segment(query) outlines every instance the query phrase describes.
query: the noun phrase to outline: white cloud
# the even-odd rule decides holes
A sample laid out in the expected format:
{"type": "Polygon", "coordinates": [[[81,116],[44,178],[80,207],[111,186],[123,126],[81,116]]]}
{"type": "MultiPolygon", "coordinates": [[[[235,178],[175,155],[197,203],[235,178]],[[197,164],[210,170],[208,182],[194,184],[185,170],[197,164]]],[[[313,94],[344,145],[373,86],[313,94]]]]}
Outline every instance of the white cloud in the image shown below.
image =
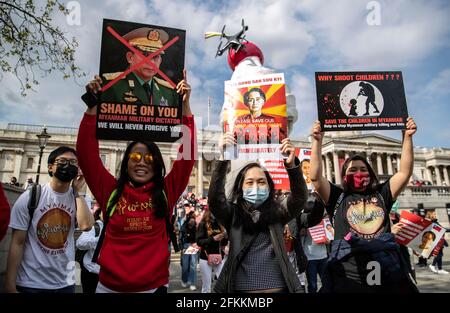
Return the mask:
{"type": "Polygon", "coordinates": [[[309,130],[314,120],[317,119],[317,104],[316,100],[315,91],[314,80],[303,75],[298,73],[297,73],[292,76],[288,85],[292,92],[295,96],[296,100],[296,105],[298,113],[298,119],[291,134],[292,137],[296,138],[300,135],[304,136],[309,134],[309,130]]]}
{"type": "Polygon", "coordinates": [[[428,83],[420,93],[428,97],[431,97],[437,95],[449,95],[450,93],[450,68],[447,68],[439,73],[435,78],[428,83]]]}
{"type": "Polygon", "coordinates": [[[448,20],[450,8],[436,1],[421,2],[417,1],[378,1],[381,5],[381,26],[368,26],[366,19],[369,12],[366,7],[368,1],[353,1],[349,0],[333,1],[304,1],[301,5],[314,32],[318,39],[315,53],[319,54],[324,64],[362,69],[385,68],[398,68],[402,66],[412,66],[419,60],[424,59],[440,47],[448,45],[448,41],[443,41],[442,37],[449,35],[448,20]]]}
{"type": "MultiPolygon", "coordinates": [[[[217,1],[155,0],[140,0],[132,1],[112,0],[97,2],[83,0],[81,4],[81,26],[67,26],[64,16],[54,20],[69,33],[69,37],[75,36],[79,43],[76,57],[79,64],[89,76],[80,80],[78,85],[71,80],[62,80],[59,72],[41,79],[36,93],[31,92],[25,99],[20,96],[19,84],[14,77],[6,75],[1,81],[0,104],[0,121],[77,126],[85,107],[80,99],[85,84],[97,72],[99,67],[102,19],[107,18],[180,28],[187,30],[186,51],[186,65],[192,90],[191,102],[195,115],[205,116],[208,96],[212,96],[213,102],[211,121],[216,121],[223,99],[223,81],[229,79],[232,73],[227,64],[226,55],[214,58],[219,38],[204,40],[204,31],[221,31],[223,24],[227,25],[226,32],[231,34],[239,31],[242,17],[249,27],[247,39],[254,42],[263,50],[266,60],[265,65],[280,71],[286,71],[287,82],[296,98],[299,117],[294,129],[294,134],[306,135],[316,115],[316,101],[313,72],[320,70],[406,70],[412,73],[413,69],[424,68],[437,51],[450,46],[448,20],[450,9],[448,3],[440,1],[381,1],[381,26],[369,26],[366,22],[368,1],[340,0],[336,1],[314,0],[252,0],[242,1],[234,0],[222,3],[217,1]]],[[[408,86],[420,85],[425,77],[435,77],[418,92],[413,95],[410,107],[419,111],[417,98],[423,100],[426,95],[430,103],[442,103],[436,112],[448,112],[445,101],[439,99],[447,99],[450,82],[450,67],[448,59],[442,61],[442,71],[436,74],[431,71],[423,71],[421,79],[409,76],[408,86]]],[[[440,128],[449,128],[447,123],[440,128]]]]}
{"type": "Polygon", "coordinates": [[[249,0],[250,1],[241,2],[230,10],[225,16],[223,23],[227,25],[226,33],[232,33],[239,31],[241,23],[241,18],[244,18],[245,22],[249,27],[247,34],[248,39],[256,44],[263,50],[265,58],[265,65],[279,69],[285,69],[291,66],[302,64],[309,50],[314,44],[314,38],[309,32],[306,24],[296,17],[299,8],[295,1],[291,1],[249,0]]]}

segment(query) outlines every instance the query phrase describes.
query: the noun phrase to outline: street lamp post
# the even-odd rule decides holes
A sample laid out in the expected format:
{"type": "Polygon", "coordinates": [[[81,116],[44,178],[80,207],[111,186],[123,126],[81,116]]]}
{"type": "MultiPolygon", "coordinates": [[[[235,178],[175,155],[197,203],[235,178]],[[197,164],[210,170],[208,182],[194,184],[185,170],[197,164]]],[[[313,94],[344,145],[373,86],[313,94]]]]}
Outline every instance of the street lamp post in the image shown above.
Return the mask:
{"type": "Polygon", "coordinates": [[[40,149],[38,167],[36,177],[36,184],[39,184],[39,177],[40,173],[41,163],[43,152],[48,142],[49,138],[51,138],[51,137],[47,132],[47,128],[44,126],[40,134],[36,135],[38,138],[38,144],[40,149]]]}

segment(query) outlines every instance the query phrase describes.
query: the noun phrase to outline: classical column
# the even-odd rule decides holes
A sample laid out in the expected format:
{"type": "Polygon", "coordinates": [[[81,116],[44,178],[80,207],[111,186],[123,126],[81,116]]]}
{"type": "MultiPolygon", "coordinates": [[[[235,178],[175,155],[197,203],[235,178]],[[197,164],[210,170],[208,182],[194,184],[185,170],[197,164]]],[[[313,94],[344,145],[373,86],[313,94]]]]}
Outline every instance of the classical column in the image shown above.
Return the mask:
{"type": "Polygon", "coordinates": [[[109,169],[110,167],[110,173],[115,177],[116,177],[116,173],[117,155],[117,150],[112,150],[110,154],[110,164],[109,169]]]}
{"type": "Polygon", "coordinates": [[[436,179],[437,185],[438,186],[442,186],[442,178],[439,168],[439,166],[435,166],[436,179]]]}
{"type": "Polygon", "coordinates": [[[427,176],[427,180],[432,184],[434,184],[433,179],[432,172],[430,167],[428,167],[426,168],[427,176]]]}
{"type": "Polygon", "coordinates": [[[202,197],[203,195],[203,159],[201,158],[198,160],[197,161],[198,168],[197,175],[197,197],[202,197]]]}
{"type": "Polygon", "coordinates": [[[14,165],[13,176],[15,176],[19,182],[19,178],[21,170],[22,164],[23,155],[23,151],[17,150],[15,152],[14,165]]]}
{"type": "Polygon", "coordinates": [[[377,155],[377,174],[379,175],[383,175],[383,168],[382,161],[382,157],[380,153],[375,154],[377,155]]]}
{"type": "Polygon", "coordinates": [[[328,154],[325,155],[326,167],[326,176],[327,180],[331,182],[333,181],[332,178],[331,161],[331,160],[328,154]]]}
{"type": "Polygon", "coordinates": [[[339,185],[341,184],[341,180],[339,164],[339,160],[337,151],[333,151],[333,159],[335,174],[335,182],[338,186],[339,185]]]}
{"type": "Polygon", "coordinates": [[[444,166],[443,169],[444,175],[444,179],[446,186],[450,186],[450,181],[449,177],[448,170],[447,166],[444,166]]]}
{"type": "Polygon", "coordinates": [[[345,152],[345,159],[347,159],[351,156],[350,155],[346,150],[345,152]]]}
{"type": "Polygon", "coordinates": [[[388,175],[393,175],[393,170],[391,156],[390,154],[387,154],[386,159],[387,165],[388,175]]]}
{"type": "Polygon", "coordinates": [[[395,158],[392,159],[393,169],[393,173],[396,174],[399,170],[399,159],[400,161],[399,155],[396,155],[395,158]]]}
{"type": "Polygon", "coordinates": [[[322,164],[322,175],[325,175],[326,178],[326,169],[327,171],[326,163],[326,156],[322,156],[321,160],[322,164]]]}
{"type": "Polygon", "coordinates": [[[371,159],[372,153],[371,151],[367,152],[366,150],[366,159],[369,164],[372,168],[374,167],[372,163],[372,157],[371,159]]]}

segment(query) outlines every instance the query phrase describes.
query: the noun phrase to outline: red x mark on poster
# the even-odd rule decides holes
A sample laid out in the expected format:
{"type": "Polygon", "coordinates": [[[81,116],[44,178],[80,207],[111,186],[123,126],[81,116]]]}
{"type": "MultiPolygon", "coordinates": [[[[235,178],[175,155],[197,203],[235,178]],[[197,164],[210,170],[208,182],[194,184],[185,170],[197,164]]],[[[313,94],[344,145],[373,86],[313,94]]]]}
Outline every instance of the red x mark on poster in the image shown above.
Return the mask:
{"type": "Polygon", "coordinates": [[[174,88],[176,88],[176,84],[170,80],[170,78],[161,71],[151,60],[155,56],[159,54],[165,50],[179,40],[179,36],[175,37],[164,45],[164,46],[160,48],[156,51],[150,54],[146,57],[138,50],[132,46],[122,37],[116,32],[114,30],[112,27],[108,26],[107,29],[112,35],[130,49],[134,53],[142,58],[142,60],[133,66],[128,69],[111,81],[104,86],[101,90],[103,92],[107,90],[121,79],[140,66],[146,62],[159,74],[174,88]]]}

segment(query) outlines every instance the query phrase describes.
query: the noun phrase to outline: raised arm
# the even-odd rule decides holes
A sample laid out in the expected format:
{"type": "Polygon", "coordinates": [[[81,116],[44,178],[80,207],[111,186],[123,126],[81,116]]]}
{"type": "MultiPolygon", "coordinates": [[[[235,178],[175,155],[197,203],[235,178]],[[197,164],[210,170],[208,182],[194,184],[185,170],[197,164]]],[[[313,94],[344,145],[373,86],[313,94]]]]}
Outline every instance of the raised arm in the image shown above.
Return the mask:
{"type": "Polygon", "coordinates": [[[406,124],[406,131],[403,132],[403,140],[401,157],[399,170],[390,180],[390,187],[392,196],[395,201],[401,192],[406,186],[413,172],[414,158],[413,144],[412,137],[415,133],[417,129],[417,127],[413,119],[409,117],[406,124]]]}
{"type": "Polygon", "coordinates": [[[304,179],[303,174],[300,167],[300,162],[295,156],[295,150],[291,143],[289,138],[282,139],[280,150],[281,153],[288,156],[284,163],[289,178],[290,184],[290,188],[291,194],[280,204],[288,211],[288,216],[286,216],[286,223],[299,215],[304,208],[307,199],[308,193],[306,183],[304,179]]]}
{"type": "Polygon", "coordinates": [[[322,159],[321,161],[322,153],[322,143],[324,134],[321,129],[320,121],[315,121],[312,128],[311,135],[312,142],[311,151],[311,157],[310,162],[311,170],[310,177],[314,187],[315,191],[318,193],[325,203],[328,203],[329,198],[330,194],[330,187],[329,183],[326,178],[322,174],[322,159]]]}
{"type": "Polygon", "coordinates": [[[300,219],[300,224],[302,228],[307,228],[312,227],[320,223],[323,218],[324,213],[325,209],[325,205],[320,197],[316,192],[316,196],[314,202],[308,202],[308,204],[312,207],[309,213],[302,213],[300,219]]]}
{"type": "MultiPolygon", "coordinates": [[[[168,201],[170,210],[172,211],[178,199],[188,184],[190,175],[197,155],[197,145],[196,130],[193,117],[190,106],[190,98],[191,88],[187,81],[186,69],[182,72],[184,76],[182,81],[177,84],[177,91],[182,97],[183,122],[181,144],[178,153],[177,158],[174,162],[171,170],[165,178],[165,189],[167,192],[168,201]]],[[[199,162],[202,160],[201,156],[199,162]]]]}
{"type": "MultiPolygon", "coordinates": [[[[96,138],[95,130],[96,128],[96,117],[97,107],[96,106],[87,109],[80,124],[77,140],[76,150],[79,164],[87,183],[94,196],[102,209],[105,210],[108,199],[111,193],[116,187],[116,180],[105,168],[100,158],[99,144],[96,138]]],[[[95,79],[86,86],[87,91],[96,94],[101,88],[101,78],[95,75],[95,79]]]]}
{"type": "Polygon", "coordinates": [[[210,186],[208,194],[208,206],[211,211],[220,223],[228,230],[230,229],[232,218],[232,207],[228,202],[226,198],[225,191],[225,179],[228,167],[230,162],[223,160],[215,161],[214,169],[211,178],[210,186]]]}
{"type": "Polygon", "coordinates": [[[75,195],[76,207],[77,212],[76,213],[76,218],[78,226],[81,231],[89,231],[95,223],[94,217],[88,206],[86,201],[84,197],[79,194],[79,191],[82,190],[86,183],[83,175],[79,175],[72,181],[72,187],[74,191],[75,195]]]}
{"type": "Polygon", "coordinates": [[[208,207],[217,219],[219,223],[223,225],[228,231],[230,228],[233,214],[231,205],[227,201],[225,193],[225,179],[228,167],[230,162],[224,160],[224,151],[227,147],[235,145],[236,142],[232,133],[228,132],[221,139],[219,144],[220,150],[220,159],[215,161],[214,168],[211,178],[210,186],[208,194],[208,207]]]}

